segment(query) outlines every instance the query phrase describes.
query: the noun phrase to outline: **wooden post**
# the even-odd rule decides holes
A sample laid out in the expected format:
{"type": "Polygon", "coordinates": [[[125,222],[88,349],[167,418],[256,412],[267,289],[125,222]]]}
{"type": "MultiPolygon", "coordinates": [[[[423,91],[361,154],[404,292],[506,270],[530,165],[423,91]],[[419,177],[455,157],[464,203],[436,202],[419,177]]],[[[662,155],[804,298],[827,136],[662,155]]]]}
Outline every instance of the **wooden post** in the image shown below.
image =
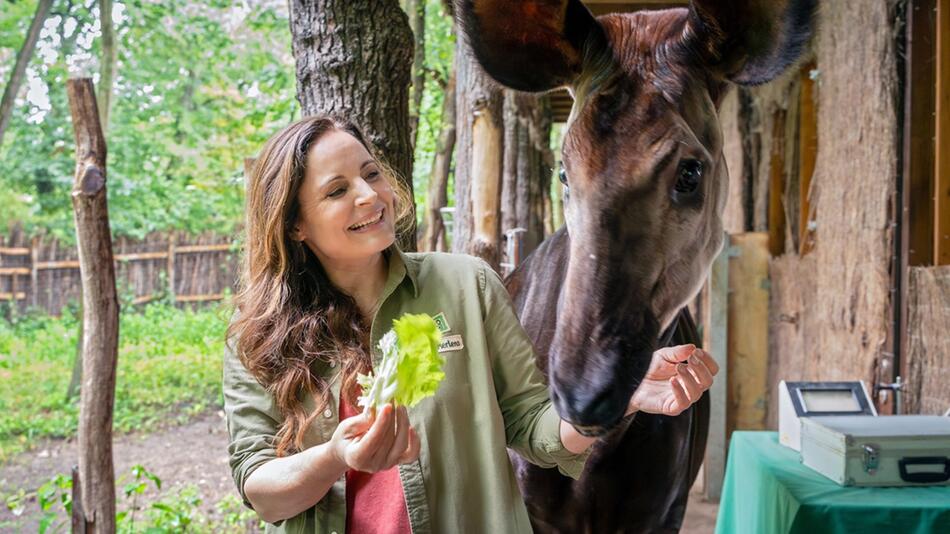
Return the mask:
{"type": "Polygon", "coordinates": [[[35,309],[38,305],[38,271],[36,267],[38,260],[39,239],[35,237],[31,240],[30,255],[31,259],[30,276],[30,290],[31,306],[35,309]]]}
{"type": "Polygon", "coordinates": [[[486,107],[479,106],[474,112],[472,142],[471,178],[473,231],[471,249],[474,254],[484,259],[497,269],[500,257],[500,199],[502,144],[503,140],[502,125],[498,123],[499,114],[488,109],[486,102],[486,107]]]}
{"type": "Polygon", "coordinates": [[[177,298],[176,291],[175,250],[176,252],[175,243],[176,238],[174,232],[170,232],[169,236],[167,256],[167,275],[169,296],[172,302],[175,302],[177,298]]]}
{"type": "Polygon", "coordinates": [[[769,234],[764,231],[730,235],[730,262],[728,270],[729,289],[726,350],[719,361],[728,360],[731,378],[728,388],[727,433],[731,434],[735,430],[764,430],[766,426],[768,396],[769,264],[769,234]]]}
{"type": "Polygon", "coordinates": [[[936,70],[936,137],[935,180],[935,199],[934,203],[935,223],[934,248],[936,265],[950,265],[950,0],[939,0],[937,7],[936,33],[937,37],[936,70]]]}
{"type": "Polygon", "coordinates": [[[460,33],[456,51],[457,142],[454,190],[456,199],[453,221],[452,252],[463,253],[479,256],[497,269],[500,255],[501,228],[499,215],[503,136],[502,97],[500,86],[488,77],[476,61],[464,34],[460,33]]]}
{"type": "Polygon", "coordinates": [[[72,196],[83,291],[83,382],[81,393],[78,440],[79,448],[79,469],[85,531],[95,533],[115,533],[115,482],[112,452],[112,428],[118,337],[118,302],[115,284],[115,273],[106,192],[106,145],[100,124],[93,83],[90,78],[67,80],[67,91],[77,150],[77,164],[72,196]]]}
{"type": "Polygon", "coordinates": [[[707,284],[708,298],[703,299],[705,304],[703,327],[704,335],[703,346],[715,357],[720,365],[720,371],[710,389],[710,416],[706,450],[704,462],[703,490],[705,498],[710,501],[718,501],[720,497],[724,478],[728,447],[727,418],[728,393],[729,387],[728,378],[728,306],[730,239],[726,234],[723,250],[713,263],[707,284]]]}
{"type": "Polygon", "coordinates": [[[84,519],[83,505],[81,488],[82,486],[79,474],[79,467],[74,465],[71,471],[72,485],[71,491],[72,495],[71,533],[72,534],[85,534],[86,530],[86,523],[84,519]]]}
{"type": "Polygon", "coordinates": [[[10,273],[11,287],[10,285],[11,303],[11,316],[16,317],[18,311],[17,294],[17,274],[14,270],[10,273]]]}

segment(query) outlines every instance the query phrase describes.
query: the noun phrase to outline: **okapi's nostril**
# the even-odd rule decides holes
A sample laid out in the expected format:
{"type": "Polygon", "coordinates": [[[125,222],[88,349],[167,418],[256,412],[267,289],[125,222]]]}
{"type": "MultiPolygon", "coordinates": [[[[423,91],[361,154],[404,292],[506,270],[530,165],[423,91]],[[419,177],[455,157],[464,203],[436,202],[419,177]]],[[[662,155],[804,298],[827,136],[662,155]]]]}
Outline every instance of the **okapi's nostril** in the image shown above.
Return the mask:
{"type": "Polygon", "coordinates": [[[583,410],[584,416],[582,420],[598,425],[606,424],[613,421],[616,417],[616,407],[613,401],[612,391],[608,389],[597,395],[583,410]]]}
{"type": "Polygon", "coordinates": [[[613,390],[609,388],[596,390],[589,394],[576,388],[562,388],[559,393],[557,389],[551,388],[552,400],[562,417],[574,424],[588,426],[605,426],[614,423],[618,418],[618,407],[613,390]]]}

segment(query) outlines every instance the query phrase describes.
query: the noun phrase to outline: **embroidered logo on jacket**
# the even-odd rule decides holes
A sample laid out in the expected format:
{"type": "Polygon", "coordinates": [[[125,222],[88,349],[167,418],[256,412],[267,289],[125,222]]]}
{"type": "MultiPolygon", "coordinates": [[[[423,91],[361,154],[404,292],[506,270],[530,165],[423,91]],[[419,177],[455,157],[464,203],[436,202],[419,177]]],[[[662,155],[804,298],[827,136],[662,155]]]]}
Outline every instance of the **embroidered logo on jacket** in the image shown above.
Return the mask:
{"type": "Polygon", "coordinates": [[[437,327],[442,334],[444,334],[450,330],[450,326],[445,317],[444,313],[440,312],[433,319],[437,327]]]}

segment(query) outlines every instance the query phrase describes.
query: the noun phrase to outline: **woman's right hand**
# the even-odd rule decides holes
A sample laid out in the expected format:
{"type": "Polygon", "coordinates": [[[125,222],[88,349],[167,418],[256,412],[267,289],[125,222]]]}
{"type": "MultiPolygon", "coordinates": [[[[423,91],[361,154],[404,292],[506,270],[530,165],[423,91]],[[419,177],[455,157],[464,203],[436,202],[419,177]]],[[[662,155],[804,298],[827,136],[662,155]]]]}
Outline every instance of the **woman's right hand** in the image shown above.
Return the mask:
{"type": "Polygon", "coordinates": [[[387,470],[396,465],[414,461],[418,458],[420,450],[420,440],[410,425],[405,406],[396,409],[391,405],[386,405],[373,416],[365,412],[341,421],[331,439],[331,448],[339,460],[349,469],[371,473],[387,470]]]}

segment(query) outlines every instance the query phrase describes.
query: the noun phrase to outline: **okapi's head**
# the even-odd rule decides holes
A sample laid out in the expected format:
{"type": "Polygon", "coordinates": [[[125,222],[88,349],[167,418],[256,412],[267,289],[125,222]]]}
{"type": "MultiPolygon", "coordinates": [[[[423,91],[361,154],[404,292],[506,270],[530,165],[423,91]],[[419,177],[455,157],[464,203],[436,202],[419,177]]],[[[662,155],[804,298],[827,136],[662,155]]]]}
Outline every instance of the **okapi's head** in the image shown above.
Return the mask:
{"type": "Polygon", "coordinates": [[[631,395],[645,373],[660,332],[671,324],[678,310],[696,295],[713,259],[722,246],[722,213],[726,202],[727,176],[717,109],[729,83],[758,84],[770,81],[796,60],[812,30],[816,0],[694,0],[688,8],[609,15],[595,19],[580,0],[457,0],[457,14],[478,61],[495,80],[518,91],[539,92],[567,86],[575,99],[564,140],[561,179],[565,186],[566,217],[571,246],[567,278],[548,366],[552,395],[560,415],[591,434],[603,433],[621,419],[631,395]]]}

